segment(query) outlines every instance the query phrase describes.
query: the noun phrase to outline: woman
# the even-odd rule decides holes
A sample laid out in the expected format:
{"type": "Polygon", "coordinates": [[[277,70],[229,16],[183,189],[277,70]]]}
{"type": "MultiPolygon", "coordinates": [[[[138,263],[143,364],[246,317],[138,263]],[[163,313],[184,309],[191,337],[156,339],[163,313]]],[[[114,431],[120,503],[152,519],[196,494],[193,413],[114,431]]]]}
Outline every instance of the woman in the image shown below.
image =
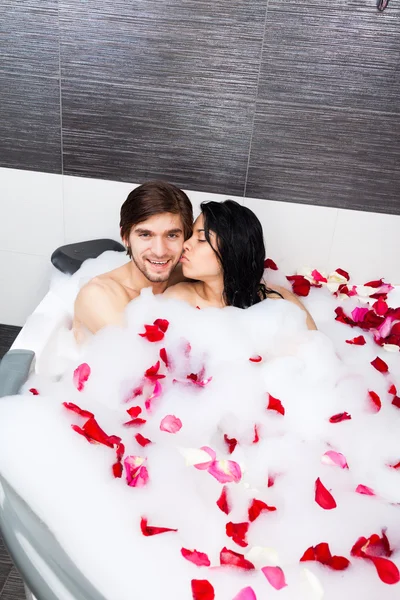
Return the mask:
{"type": "Polygon", "coordinates": [[[230,199],[220,203],[213,201],[201,203],[201,213],[195,222],[192,236],[184,244],[184,250],[181,260],[183,273],[186,278],[196,280],[192,282],[180,283],[167,289],[164,293],[165,296],[183,300],[195,307],[203,308],[233,306],[241,308],[247,308],[265,299],[283,299],[293,302],[306,312],[308,329],[317,329],[311,316],[299,300],[290,292],[276,285],[272,291],[263,280],[265,249],[261,223],[251,210],[230,199]]]}

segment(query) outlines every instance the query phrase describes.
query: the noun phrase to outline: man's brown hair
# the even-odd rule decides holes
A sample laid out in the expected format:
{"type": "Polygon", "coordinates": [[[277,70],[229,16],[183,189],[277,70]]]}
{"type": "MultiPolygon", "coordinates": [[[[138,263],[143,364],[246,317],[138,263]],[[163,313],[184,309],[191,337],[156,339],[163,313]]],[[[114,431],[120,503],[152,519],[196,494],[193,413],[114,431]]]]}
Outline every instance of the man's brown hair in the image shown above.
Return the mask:
{"type": "MultiPolygon", "coordinates": [[[[130,192],[120,211],[120,226],[121,236],[124,240],[128,238],[132,227],[148,219],[153,216],[163,213],[179,214],[182,218],[184,239],[188,239],[192,234],[193,220],[193,211],[191,203],[187,195],[181,190],[175,186],[163,181],[150,181],[139,186],[130,192]]],[[[131,256],[131,251],[128,247],[128,255],[131,256]]]]}

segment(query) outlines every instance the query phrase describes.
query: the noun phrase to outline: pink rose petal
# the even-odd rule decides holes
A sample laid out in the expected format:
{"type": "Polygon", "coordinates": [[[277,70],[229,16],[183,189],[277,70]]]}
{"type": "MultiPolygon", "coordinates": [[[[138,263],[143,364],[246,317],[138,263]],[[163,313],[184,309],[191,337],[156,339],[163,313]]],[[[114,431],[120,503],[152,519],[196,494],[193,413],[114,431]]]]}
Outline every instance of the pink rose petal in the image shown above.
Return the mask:
{"type": "Polygon", "coordinates": [[[91,372],[90,366],[86,363],[82,363],[82,364],[78,366],[75,370],[73,374],[73,382],[75,386],[78,391],[83,391],[83,390],[91,372]]]}
{"type": "Polygon", "coordinates": [[[147,469],[144,465],[146,458],[141,457],[137,456],[129,456],[125,458],[124,463],[126,473],[126,477],[128,485],[132,487],[143,487],[148,483],[149,477],[147,469]]]}
{"type": "Polygon", "coordinates": [[[174,434],[178,432],[182,427],[182,423],[180,419],[173,415],[166,415],[162,420],[160,424],[160,430],[166,432],[174,434]]]}
{"type": "Polygon", "coordinates": [[[265,566],[261,570],[273,588],[274,587],[277,591],[287,586],[287,584],[285,580],[285,576],[283,571],[280,567],[276,566],[265,566]]]}
{"type": "Polygon", "coordinates": [[[361,485],[358,485],[355,491],[360,494],[365,495],[374,496],[376,495],[374,491],[370,488],[364,485],[360,484],[361,485]]]}
{"type": "Polygon", "coordinates": [[[250,587],[246,587],[241,590],[233,599],[234,600],[257,600],[256,596],[252,588],[250,587]]]}
{"type": "Polygon", "coordinates": [[[207,470],[214,477],[221,483],[239,482],[242,476],[241,469],[238,463],[228,460],[220,460],[216,461],[213,461],[207,470]]]}
{"type": "Polygon", "coordinates": [[[332,451],[328,451],[326,452],[325,452],[321,459],[321,461],[325,464],[330,465],[334,465],[338,466],[343,469],[349,468],[348,467],[346,459],[344,455],[338,452],[332,451]]]}

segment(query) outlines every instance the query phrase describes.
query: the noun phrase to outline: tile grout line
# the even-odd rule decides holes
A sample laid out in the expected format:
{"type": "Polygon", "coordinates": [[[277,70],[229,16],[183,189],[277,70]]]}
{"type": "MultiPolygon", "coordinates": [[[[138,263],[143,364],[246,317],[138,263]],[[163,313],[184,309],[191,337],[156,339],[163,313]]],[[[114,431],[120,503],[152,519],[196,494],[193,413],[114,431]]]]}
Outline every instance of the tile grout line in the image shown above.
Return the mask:
{"type": "Polygon", "coordinates": [[[259,88],[259,84],[261,75],[261,71],[264,48],[266,33],[267,18],[268,12],[269,0],[267,0],[265,14],[263,29],[263,34],[260,54],[259,65],[255,95],[254,102],[254,108],[252,122],[250,139],[245,178],[243,194],[243,198],[246,198],[247,187],[251,153],[254,132],[257,103],[259,88]]]}
{"type": "Polygon", "coordinates": [[[61,34],[60,11],[60,0],[58,0],[57,4],[58,14],[58,46],[59,68],[59,95],[60,117],[60,141],[61,175],[61,216],[62,220],[63,242],[65,244],[66,235],[65,226],[65,214],[64,191],[64,168],[63,145],[63,121],[62,98],[62,80],[61,57],[61,34]]]}

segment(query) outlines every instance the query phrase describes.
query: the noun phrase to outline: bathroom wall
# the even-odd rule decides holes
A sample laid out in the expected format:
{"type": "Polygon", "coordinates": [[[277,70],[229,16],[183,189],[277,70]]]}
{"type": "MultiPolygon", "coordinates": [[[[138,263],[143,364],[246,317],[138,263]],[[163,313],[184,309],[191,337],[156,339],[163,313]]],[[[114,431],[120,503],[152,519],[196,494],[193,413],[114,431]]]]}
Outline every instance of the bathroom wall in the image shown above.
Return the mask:
{"type": "Polygon", "coordinates": [[[101,0],[2,0],[0,34],[0,323],[21,324],[47,287],[49,254],[58,244],[101,235],[117,235],[118,208],[132,185],[151,178],[163,178],[208,198],[214,193],[237,198],[256,211],[264,224],[268,249],[289,269],[312,263],[327,268],[348,267],[359,281],[370,276],[385,276],[400,284],[398,263],[400,211],[400,2],[392,0],[385,12],[377,12],[375,0],[145,0],[138,2],[101,0]]]}

